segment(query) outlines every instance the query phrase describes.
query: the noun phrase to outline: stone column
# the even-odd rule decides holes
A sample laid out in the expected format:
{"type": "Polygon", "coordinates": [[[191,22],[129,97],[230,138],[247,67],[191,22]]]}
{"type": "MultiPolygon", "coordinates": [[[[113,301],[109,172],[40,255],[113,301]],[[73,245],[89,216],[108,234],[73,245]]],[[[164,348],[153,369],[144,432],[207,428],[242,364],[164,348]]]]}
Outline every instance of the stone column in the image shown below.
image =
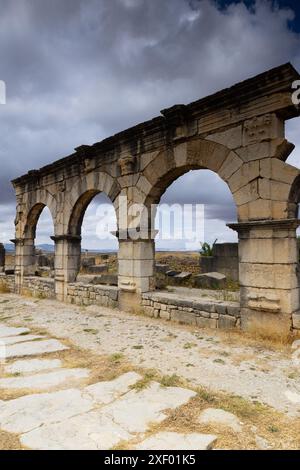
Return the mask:
{"type": "Polygon", "coordinates": [[[76,278],[80,269],[81,257],[81,236],[64,235],[51,237],[55,244],[55,288],[56,298],[61,301],[65,301],[67,296],[67,289],[68,283],[76,282],[76,278]]]}
{"type": "Polygon", "coordinates": [[[4,246],[1,242],[0,245],[0,272],[3,272],[5,269],[5,252],[6,254],[4,246]]]}
{"type": "Polygon", "coordinates": [[[139,234],[139,238],[135,239],[127,232],[125,236],[118,234],[119,238],[119,251],[118,256],[119,274],[118,278],[119,296],[119,308],[122,310],[136,312],[141,308],[141,300],[142,294],[155,289],[155,279],[154,275],[155,259],[155,241],[154,243],[155,234],[148,230],[139,234]]]}
{"type": "Polygon", "coordinates": [[[292,325],[292,317],[299,314],[300,308],[298,268],[299,270],[296,232],[299,222],[296,218],[283,220],[268,220],[229,224],[229,227],[237,231],[239,235],[239,275],[241,299],[241,320],[243,329],[268,332],[272,335],[285,335],[290,332],[292,325]]]}
{"type": "Polygon", "coordinates": [[[35,275],[36,266],[35,259],[35,247],[33,238],[20,238],[11,240],[15,245],[15,289],[16,293],[21,294],[22,292],[23,280],[24,276],[31,276],[35,275]]]}

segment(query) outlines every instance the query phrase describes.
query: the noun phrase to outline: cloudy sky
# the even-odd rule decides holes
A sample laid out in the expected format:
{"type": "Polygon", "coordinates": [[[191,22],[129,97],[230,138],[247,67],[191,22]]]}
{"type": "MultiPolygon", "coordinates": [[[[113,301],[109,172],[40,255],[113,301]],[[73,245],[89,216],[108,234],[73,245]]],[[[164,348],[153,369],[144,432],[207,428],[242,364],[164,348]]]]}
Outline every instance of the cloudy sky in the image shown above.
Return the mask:
{"type": "MultiPolygon", "coordinates": [[[[158,115],[160,110],[177,103],[187,103],[288,61],[300,70],[300,1],[279,1],[145,0],[0,0],[0,79],[7,83],[7,103],[0,106],[0,126],[1,130],[0,151],[0,241],[7,242],[13,237],[15,201],[10,179],[71,153],[74,148],[82,144],[91,144],[121,130],[158,115]]],[[[163,202],[196,203],[205,204],[205,238],[209,241],[234,239],[235,234],[225,227],[226,222],[235,220],[235,209],[227,186],[215,174],[203,170],[189,173],[173,183],[163,198],[163,202]]],[[[99,223],[99,204],[102,200],[98,198],[89,206],[85,219],[83,232],[85,248],[109,248],[115,243],[111,240],[99,240],[96,227],[99,223]]],[[[299,123],[292,121],[287,124],[287,138],[299,147],[289,158],[290,163],[300,167],[300,146],[299,123]]],[[[40,219],[37,243],[48,243],[53,230],[51,221],[45,210],[40,219]]],[[[166,245],[181,248],[188,247],[178,240],[166,245]]]]}

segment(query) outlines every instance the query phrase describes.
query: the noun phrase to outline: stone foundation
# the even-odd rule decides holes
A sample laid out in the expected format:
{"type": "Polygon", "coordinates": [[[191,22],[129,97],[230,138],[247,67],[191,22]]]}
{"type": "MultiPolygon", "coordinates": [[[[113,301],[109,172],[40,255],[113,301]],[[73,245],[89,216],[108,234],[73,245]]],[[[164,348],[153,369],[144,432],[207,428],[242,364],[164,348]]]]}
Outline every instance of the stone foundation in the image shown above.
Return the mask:
{"type": "Polygon", "coordinates": [[[209,301],[205,299],[193,300],[181,299],[177,297],[161,293],[148,293],[143,295],[142,300],[142,312],[146,315],[151,317],[160,318],[177,322],[177,323],[193,325],[208,328],[217,328],[228,329],[240,327],[240,307],[238,302],[223,302],[215,300],[209,301]]]}
{"type": "Polygon", "coordinates": [[[118,308],[118,288],[114,286],[107,286],[78,283],[68,284],[67,291],[67,302],[73,304],[82,306],[97,305],[112,308],[118,308]]]}
{"type": "MultiPolygon", "coordinates": [[[[170,293],[160,292],[149,292],[142,295],[140,312],[150,317],[159,318],[174,321],[181,324],[185,324],[194,325],[199,327],[228,329],[235,328],[240,328],[241,321],[240,306],[239,302],[223,301],[209,299],[190,300],[179,297],[181,296],[170,293]]],[[[67,303],[83,306],[96,305],[112,308],[119,308],[119,289],[115,286],[86,284],[80,283],[73,283],[68,285],[67,292],[67,303]]],[[[23,295],[30,295],[37,298],[42,298],[55,299],[55,293],[54,280],[52,279],[33,277],[25,277],[22,292],[23,295]]],[[[0,274],[0,291],[4,289],[8,292],[15,292],[15,276],[0,274]]],[[[298,334],[300,333],[300,314],[297,312],[292,315],[291,324],[291,331],[298,334]]]]}
{"type": "MultiPolygon", "coordinates": [[[[55,299],[55,291],[54,280],[49,278],[29,277],[24,277],[22,289],[22,295],[29,295],[35,297],[40,298],[55,299]]],[[[15,292],[15,279],[14,275],[0,275],[0,289],[6,289],[10,292],[15,292]]]]}
{"type": "MultiPolygon", "coordinates": [[[[67,302],[73,304],[85,306],[92,305],[97,305],[106,307],[115,308],[118,306],[118,288],[113,286],[104,286],[79,283],[68,284],[67,295],[67,302]]],[[[26,277],[24,280],[22,290],[22,295],[30,295],[39,298],[55,299],[55,284],[53,279],[34,277],[26,277]]],[[[0,274],[0,290],[5,290],[8,292],[15,292],[15,279],[14,275],[8,275],[0,274]]]]}
{"type": "Polygon", "coordinates": [[[3,291],[7,290],[9,292],[14,292],[15,290],[15,276],[13,275],[6,275],[3,273],[2,275],[0,272],[0,292],[1,290],[3,291]]]}

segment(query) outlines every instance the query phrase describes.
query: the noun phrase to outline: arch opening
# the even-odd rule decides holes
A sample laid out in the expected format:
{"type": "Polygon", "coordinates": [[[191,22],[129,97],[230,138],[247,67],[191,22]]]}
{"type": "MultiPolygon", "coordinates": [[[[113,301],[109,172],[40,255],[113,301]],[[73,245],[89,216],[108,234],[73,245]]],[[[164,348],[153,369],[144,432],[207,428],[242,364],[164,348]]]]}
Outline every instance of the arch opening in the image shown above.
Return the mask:
{"type": "Polygon", "coordinates": [[[149,199],[158,204],[155,219],[155,228],[158,232],[155,242],[156,278],[156,284],[159,289],[175,289],[180,295],[184,295],[184,288],[188,287],[200,290],[196,295],[201,295],[200,289],[213,289],[221,295],[226,290],[232,291],[233,298],[238,299],[239,292],[238,255],[238,241],[237,234],[225,225],[237,221],[237,208],[231,192],[226,182],[222,180],[218,174],[210,170],[193,166],[180,168],[176,171],[171,171],[160,180],[158,186],[154,187],[149,199]],[[220,274],[220,281],[216,275],[208,277],[211,272],[220,274]]]}
{"type": "Polygon", "coordinates": [[[51,213],[48,207],[44,204],[38,202],[30,211],[28,215],[24,231],[24,247],[25,251],[24,270],[24,275],[32,275],[42,277],[54,278],[54,244],[51,239],[54,234],[54,225],[51,213]]]}
{"type": "Polygon", "coordinates": [[[117,285],[117,267],[118,239],[111,233],[117,231],[117,221],[114,207],[109,197],[102,192],[95,190],[89,190],[80,197],[76,203],[69,221],[68,232],[71,236],[80,237],[81,242],[78,255],[79,259],[77,264],[78,268],[76,275],[76,281],[86,283],[100,284],[108,282],[111,285],[117,285]]]}

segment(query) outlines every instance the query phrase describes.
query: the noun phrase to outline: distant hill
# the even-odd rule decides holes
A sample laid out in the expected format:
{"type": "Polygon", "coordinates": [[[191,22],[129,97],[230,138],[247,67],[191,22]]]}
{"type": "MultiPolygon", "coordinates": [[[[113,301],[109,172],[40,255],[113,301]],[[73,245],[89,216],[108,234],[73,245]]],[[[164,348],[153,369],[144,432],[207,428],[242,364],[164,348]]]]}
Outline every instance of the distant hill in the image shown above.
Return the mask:
{"type": "MultiPolygon", "coordinates": [[[[43,252],[54,253],[55,249],[55,246],[51,244],[41,244],[36,246],[36,248],[43,251],[43,252]]],[[[92,249],[88,249],[82,248],[82,252],[84,253],[88,252],[89,253],[115,253],[116,251],[112,249],[103,249],[99,248],[98,250],[92,249]]],[[[15,251],[15,247],[14,244],[10,243],[5,243],[7,244],[4,244],[5,249],[7,252],[11,252],[15,251]]]]}
{"type": "Polygon", "coordinates": [[[55,246],[51,244],[39,244],[41,245],[37,245],[36,248],[43,251],[48,252],[54,252],[55,250],[55,246]]]}
{"type": "Polygon", "coordinates": [[[4,243],[4,247],[7,252],[11,252],[15,250],[15,248],[14,244],[7,244],[9,243],[5,244],[4,243]]]}
{"type": "MultiPolygon", "coordinates": [[[[50,252],[54,252],[54,245],[48,244],[40,244],[42,245],[38,245],[36,248],[41,250],[43,251],[50,252]]],[[[4,243],[4,247],[7,252],[11,252],[15,251],[15,247],[14,244],[10,243],[6,243],[5,245],[4,243]]]]}
{"type": "MultiPolygon", "coordinates": [[[[94,253],[117,253],[117,250],[111,249],[103,249],[99,248],[98,250],[96,249],[88,249],[82,248],[82,253],[89,253],[93,254],[94,253]]],[[[36,248],[45,252],[52,253],[54,253],[55,249],[55,246],[51,244],[41,244],[36,246],[36,248]]],[[[10,243],[6,243],[5,245],[4,243],[5,250],[8,252],[14,252],[15,248],[14,244],[10,243]]],[[[157,251],[155,252],[172,252],[176,251],[176,250],[167,248],[159,248],[155,250],[157,251]]],[[[190,251],[188,250],[177,250],[178,251],[190,251]]]]}

